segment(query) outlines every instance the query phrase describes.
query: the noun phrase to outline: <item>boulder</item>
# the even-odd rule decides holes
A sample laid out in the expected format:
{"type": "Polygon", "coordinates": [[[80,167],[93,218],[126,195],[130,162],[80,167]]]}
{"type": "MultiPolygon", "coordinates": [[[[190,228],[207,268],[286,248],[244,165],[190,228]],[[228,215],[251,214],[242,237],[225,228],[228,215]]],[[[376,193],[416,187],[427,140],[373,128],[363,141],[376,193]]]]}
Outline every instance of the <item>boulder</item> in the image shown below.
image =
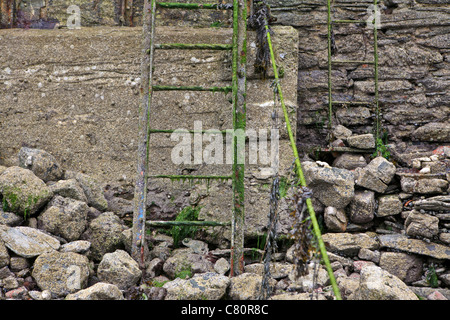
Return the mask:
{"type": "Polygon", "coordinates": [[[412,210],[408,215],[405,221],[406,234],[413,237],[422,237],[431,238],[439,233],[439,219],[436,217],[428,214],[422,213],[416,210],[412,210]]]}
{"type": "MultiPolygon", "coordinates": [[[[260,275],[252,273],[245,273],[231,278],[230,287],[229,285],[228,295],[231,300],[257,300],[261,293],[262,281],[263,277],[260,275]]],[[[276,282],[274,279],[269,279],[269,285],[273,287],[275,286],[276,282]]]]}
{"type": "Polygon", "coordinates": [[[417,296],[408,287],[408,286],[397,277],[375,265],[368,265],[363,267],[360,273],[360,280],[358,289],[349,298],[349,300],[418,300],[417,296]]]}
{"type": "Polygon", "coordinates": [[[450,125],[447,123],[430,122],[418,128],[414,131],[412,135],[412,139],[417,141],[446,142],[450,141],[450,125]]]}
{"type": "Polygon", "coordinates": [[[407,284],[420,280],[422,276],[423,272],[423,261],[417,256],[399,252],[382,252],[380,258],[379,266],[383,269],[396,276],[401,280],[407,284]]]}
{"type": "Polygon", "coordinates": [[[41,254],[35,261],[33,268],[32,276],[41,290],[50,290],[54,295],[63,296],[75,292],[86,287],[88,283],[89,271],[89,261],[87,257],[76,253],[68,252],[63,253],[55,251],[55,252],[41,254]]]}
{"type": "Polygon", "coordinates": [[[379,248],[377,240],[367,234],[363,233],[358,233],[354,234],[348,233],[327,233],[322,235],[323,240],[325,243],[328,250],[334,253],[347,255],[350,256],[357,255],[360,249],[365,248],[371,250],[375,250],[379,248]]]}
{"type": "Polygon", "coordinates": [[[38,224],[39,228],[56,235],[60,236],[69,241],[78,240],[85,230],[87,223],[87,214],[89,209],[86,203],[69,198],[65,198],[60,196],[55,196],[48,205],[46,210],[38,217],[38,224]]]}
{"type": "Polygon", "coordinates": [[[7,212],[3,211],[2,207],[0,205],[0,224],[6,225],[11,227],[19,225],[23,222],[23,217],[19,216],[16,214],[11,212],[7,212]]]}
{"type": "Polygon", "coordinates": [[[223,298],[231,281],[229,277],[211,272],[203,273],[196,274],[190,279],[186,280],[178,278],[173,281],[168,282],[162,287],[167,290],[167,294],[164,300],[219,300],[223,298]]]}
{"type": "Polygon", "coordinates": [[[303,169],[307,184],[310,189],[312,189],[314,197],[318,199],[322,204],[340,209],[348,205],[354,196],[354,177],[351,171],[344,169],[325,167],[320,167],[317,163],[311,162],[303,162],[303,169]]]}
{"type": "Polygon", "coordinates": [[[387,189],[387,185],[390,183],[394,176],[396,171],[395,165],[390,162],[383,157],[379,156],[374,159],[364,168],[357,168],[355,171],[355,179],[357,180],[356,184],[363,187],[377,192],[382,193],[387,189]]]}
{"type": "Polygon", "coordinates": [[[126,251],[120,250],[116,250],[114,253],[106,253],[98,266],[97,275],[100,281],[110,283],[116,285],[119,289],[124,290],[136,284],[142,276],[142,272],[139,268],[138,264],[126,251]]]}
{"type": "Polygon", "coordinates": [[[51,191],[44,182],[40,179],[31,171],[17,166],[7,168],[0,177],[0,192],[3,198],[3,209],[24,216],[29,216],[35,213],[49,201],[53,195],[51,191]]]}
{"type": "Polygon", "coordinates": [[[111,284],[102,282],[99,282],[88,288],[84,289],[72,294],[67,295],[64,300],[124,300],[124,296],[120,290],[116,285],[111,284]]]}
{"type": "Polygon", "coordinates": [[[430,242],[426,242],[422,240],[408,238],[407,236],[398,234],[389,234],[385,235],[379,235],[378,238],[380,242],[380,247],[385,248],[423,255],[438,259],[443,259],[450,260],[450,251],[448,246],[443,245],[436,243],[430,242]]]}
{"type": "Polygon", "coordinates": [[[70,242],[65,244],[60,247],[59,251],[62,252],[73,252],[81,254],[87,254],[89,251],[91,244],[90,242],[83,240],[78,240],[76,241],[70,242]]]}
{"type": "Polygon", "coordinates": [[[97,261],[100,261],[105,253],[112,252],[123,247],[123,241],[124,237],[123,232],[125,228],[119,218],[113,212],[106,212],[91,221],[87,229],[82,236],[82,240],[88,240],[91,244],[91,258],[97,261]]]}
{"type": "Polygon", "coordinates": [[[333,162],[332,166],[338,168],[350,170],[353,170],[357,168],[361,168],[366,167],[367,163],[365,159],[362,155],[358,154],[350,153],[344,153],[340,155],[333,161],[333,162]]]}
{"type": "Polygon", "coordinates": [[[65,177],[67,179],[71,179],[75,178],[78,182],[83,190],[86,196],[88,205],[93,207],[101,211],[108,211],[108,203],[106,199],[102,188],[98,182],[95,179],[88,175],[83,173],[76,173],[71,171],[67,171],[65,177]]]}
{"type": "Polygon", "coordinates": [[[430,194],[439,194],[446,193],[447,189],[449,185],[449,182],[445,180],[436,178],[429,178],[415,179],[411,177],[401,176],[401,187],[403,191],[407,193],[430,194]]]}
{"type": "Polygon", "coordinates": [[[87,203],[87,198],[83,190],[80,185],[76,179],[69,179],[67,180],[60,180],[54,183],[49,185],[50,190],[56,195],[61,195],[59,196],[70,198],[81,201],[87,203]]]}
{"type": "Polygon", "coordinates": [[[350,147],[352,147],[360,149],[374,149],[375,147],[375,139],[373,135],[374,134],[363,134],[361,135],[354,135],[347,138],[347,143],[348,143],[350,147]]]}
{"type": "Polygon", "coordinates": [[[0,269],[10,264],[10,257],[6,246],[5,246],[4,242],[0,240],[0,269]]]}
{"type": "Polygon", "coordinates": [[[60,248],[60,244],[59,240],[34,228],[18,226],[19,227],[9,227],[0,225],[0,239],[4,242],[5,246],[19,256],[26,258],[32,258],[42,254],[51,252],[60,248]]]}
{"type": "Polygon", "coordinates": [[[352,131],[344,126],[340,125],[337,125],[337,126],[333,128],[332,133],[333,137],[337,139],[346,139],[352,135],[352,131]]]}
{"type": "Polygon", "coordinates": [[[348,222],[348,220],[344,210],[342,209],[337,209],[333,207],[326,207],[324,213],[324,218],[325,224],[327,227],[329,231],[336,232],[345,232],[348,222]]]}
{"type": "Polygon", "coordinates": [[[353,199],[350,203],[349,208],[349,216],[351,221],[357,224],[363,224],[372,221],[374,217],[375,209],[375,195],[373,191],[363,190],[365,191],[356,191],[353,199]]]}
{"type": "Polygon", "coordinates": [[[402,212],[403,206],[402,202],[401,201],[398,196],[399,195],[385,195],[387,196],[382,196],[378,198],[378,208],[376,213],[377,217],[383,217],[387,216],[396,215],[402,212]]]}
{"type": "Polygon", "coordinates": [[[18,154],[19,162],[19,166],[23,168],[31,170],[35,175],[45,182],[52,181],[57,181],[61,179],[64,175],[64,171],[59,164],[53,155],[43,150],[22,147],[18,154]]]}
{"type": "Polygon", "coordinates": [[[164,272],[172,279],[176,277],[179,273],[184,271],[191,275],[198,273],[214,272],[214,264],[210,261],[204,256],[200,254],[194,253],[189,249],[179,249],[174,251],[173,255],[166,260],[163,266],[164,272]]]}

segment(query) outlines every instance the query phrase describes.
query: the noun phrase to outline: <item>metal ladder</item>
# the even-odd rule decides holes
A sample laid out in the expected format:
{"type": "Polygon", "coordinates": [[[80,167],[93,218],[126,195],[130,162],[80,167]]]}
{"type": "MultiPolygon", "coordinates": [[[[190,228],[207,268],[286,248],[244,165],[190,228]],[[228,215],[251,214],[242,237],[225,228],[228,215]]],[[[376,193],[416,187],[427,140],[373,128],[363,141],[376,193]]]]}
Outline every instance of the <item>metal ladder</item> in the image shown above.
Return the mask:
{"type": "MultiPolygon", "coordinates": [[[[237,143],[237,137],[233,134],[233,158],[232,173],[228,176],[211,175],[207,176],[189,175],[149,175],[149,138],[151,134],[164,133],[171,133],[176,130],[160,130],[152,129],[149,122],[151,109],[153,92],[158,91],[170,91],[174,90],[191,91],[232,92],[233,114],[233,133],[240,129],[245,131],[246,121],[246,28],[247,8],[245,0],[233,0],[233,4],[213,4],[179,3],[156,2],[156,0],[145,0],[144,6],[142,63],[141,68],[141,101],[139,113],[138,158],[133,218],[132,255],[143,269],[146,246],[145,241],[146,225],[162,225],[231,226],[231,276],[243,273],[244,229],[244,163],[238,162],[238,157],[246,146],[237,143]],[[188,179],[192,181],[196,179],[228,179],[232,181],[233,207],[233,214],[230,222],[223,223],[212,221],[202,221],[184,222],[172,221],[158,222],[146,221],[147,184],[149,178],[158,179],[188,179]],[[153,85],[154,49],[209,50],[232,50],[232,81],[231,86],[217,87],[184,86],[153,85]],[[155,44],[155,29],[156,8],[181,9],[187,10],[192,9],[233,10],[233,26],[232,45],[222,44],[191,44],[177,43],[155,44]]],[[[225,135],[229,130],[219,131],[225,135]]],[[[189,133],[194,134],[196,130],[190,130],[189,133]]],[[[200,131],[205,134],[205,129],[200,131]]]]}
{"type": "MultiPolygon", "coordinates": [[[[377,141],[380,137],[380,118],[379,99],[378,76],[378,55],[377,32],[377,25],[376,12],[378,9],[378,0],[373,0],[373,5],[375,12],[374,17],[372,21],[362,20],[332,20],[332,3],[335,0],[327,0],[327,17],[328,39],[328,128],[331,129],[333,116],[333,105],[340,105],[348,106],[353,105],[370,105],[374,106],[376,119],[375,128],[375,137],[377,141]],[[374,71],[374,97],[373,101],[343,101],[333,100],[332,93],[332,65],[341,65],[343,64],[348,64],[361,65],[365,64],[369,65],[373,65],[374,71]],[[368,61],[346,60],[332,60],[332,29],[334,24],[360,24],[362,23],[367,24],[372,23],[373,37],[374,59],[368,61]]],[[[359,152],[373,152],[371,151],[357,149],[357,150],[346,147],[332,149],[338,153],[339,151],[344,152],[354,151],[359,152]]]]}

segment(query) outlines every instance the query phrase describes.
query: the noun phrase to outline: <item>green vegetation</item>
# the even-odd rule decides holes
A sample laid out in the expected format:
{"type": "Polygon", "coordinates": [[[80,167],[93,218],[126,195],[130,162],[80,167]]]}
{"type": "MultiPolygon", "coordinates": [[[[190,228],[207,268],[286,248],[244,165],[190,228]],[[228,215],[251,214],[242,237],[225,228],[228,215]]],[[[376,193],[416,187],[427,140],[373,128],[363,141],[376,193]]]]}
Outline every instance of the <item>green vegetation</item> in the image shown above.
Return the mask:
{"type": "Polygon", "coordinates": [[[191,278],[192,276],[192,267],[189,265],[183,265],[179,271],[175,274],[175,278],[186,279],[191,278]]]}
{"type": "Polygon", "coordinates": [[[376,157],[380,155],[386,159],[389,160],[390,156],[390,153],[387,148],[385,144],[381,138],[377,138],[376,143],[376,150],[372,156],[372,157],[376,157]]]}
{"type": "Polygon", "coordinates": [[[427,281],[431,288],[436,288],[438,287],[438,277],[434,266],[432,265],[431,264],[428,268],[428,269],[425,274],[426,278],[427,281]]]}
{"type": "MultiPolygon", "coordinates": [[[[197,229],[197,226],[174,226],[171,230],[171,235],[174,241],[174,246],[177,247],[182,240],[187,237],[193,237],[197,229]]],[[[199,212],[201,208],[199,207],[194,207],[188,206],[183,208],[177,216],[175,221],[197,221],[199,212]]]]}

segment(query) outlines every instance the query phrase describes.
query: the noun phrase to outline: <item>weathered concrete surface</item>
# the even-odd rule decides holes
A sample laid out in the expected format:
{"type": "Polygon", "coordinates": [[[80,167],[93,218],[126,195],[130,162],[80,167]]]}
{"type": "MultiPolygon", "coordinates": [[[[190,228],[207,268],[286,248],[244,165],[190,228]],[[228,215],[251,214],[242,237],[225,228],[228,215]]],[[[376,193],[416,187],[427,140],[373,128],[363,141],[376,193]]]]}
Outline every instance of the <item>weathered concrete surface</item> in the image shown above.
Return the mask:
{"type": "MultiPolygon", "coordinates": [[[[8,166],[18,163],[17,154],[22,146],[44,149],[55,157],[64,169],[83,172],[103,183],[120,180],[127,183],[134,182],[137,145],[140,68],[141,28],[98,27],[84,28],[77,30],[56,29],[52,30],[0,30],[0,126],[0,164],[8,166]]],[[[151,115],[151,127],[155,129],[194,129],[195,121],[201,121],[202,129],[232,129],[232,114],[231,93],[178,91],[174,92],[155,92],[151,115]]],[[[158,50],[155,57],[154,84],[169,85],[230,86],[231,82],[231,52],[204,50],[158,50]]],[[[273,100],[272,79],[263,80],[254,72],[253,61],[256,49],[254,32],[249,32],[248,56],[247,129],[252,129],[261,137],[261,129],[269,129],[269,140],[272,123],[273,100]]],[[[278,66],[283,72],[281,83],[286,104],[290,112],[291,124],[295,133],[296,123],[298,36],[296,30],[291,27],[274,27],[273,38],[278,66]]],[[[179,174],[188,172],[198,175],[231,175],[231,164],[224,153],[223,164],[200,164],[174,165],[170,154],[179,141],[171,141],[170,134],[155,134],[151,136],[150,174],[179,174]]],[[[265,226],[269,187],[266,172],[271,163],[263,163],[259,157],[257,163],[246,166],[248,218],[255,231],[265,226]]],[[[231,212],[231,184],[211,182],[209,189],[201,185],[196,186],[190,197],[199,196],[200,205],[204,206],[200,219],[229,220],[231,212]]],[[[230,43],[232,30],[227,28],[160,27],[158,31],[157,43],[230,43]]],[[[277,101],[280,132],[280,163],[283,170],[292,164],[293,158],[284,124],[281,107],[277,101]]],[[[149,189],[161,187],[165,198],[178,188],[189,190],[189,185],[169,184],[167,180],[152,181],[149,189]]],[[[203,139],[203,151],[211,143],[203,139]]],[[[245,159],[248,165],[249,156],[248,152],[245,159]]],[[[271,145],[268,141],[268,155],[271,145]]]]}

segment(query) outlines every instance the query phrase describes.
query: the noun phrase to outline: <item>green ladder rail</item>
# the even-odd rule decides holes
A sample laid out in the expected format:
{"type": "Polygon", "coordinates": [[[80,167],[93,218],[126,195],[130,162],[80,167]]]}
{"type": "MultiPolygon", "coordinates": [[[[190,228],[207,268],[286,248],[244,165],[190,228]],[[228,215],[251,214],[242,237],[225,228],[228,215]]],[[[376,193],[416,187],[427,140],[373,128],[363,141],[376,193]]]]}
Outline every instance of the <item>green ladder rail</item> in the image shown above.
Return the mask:
{"type": "MultiPolygon", "coordinates": [[[[333,105],[371,105],[375,107],[376,116],[375,131],[375,136],[378,140],[380,136],[380,118],[379,99],[378,76],[378,51],[377,36],[376,13],[372,21],[373,27],[373,35],[374,57],[373,61],[343,60],[332,60],[332,26],[335,24],[365,24],[368,22],[364,20],[332,20],[332,0],[327,0],[327,21],[328,53],[328,128],[331,130],[333,118],[333,105]],[[358,65],[363,64],[368,64],[373,65],[374,71],[374,88],[375,96],[373,102],[357,101],[334,101],[332,95],[332,65],[337,65],[340,64],[354,64],[358,65]]],[[[373,0],[374,11],[378,10],[378,0],[373,0]]]]}
{"type": "Polygon", "coordinates": [[[233,4],[208,4],[156,2],[156,0],[145,0],[144,7],[142,45],[141,82],[141,98],[139,112],[139,123],[137,169],[133,214],[132,256],[144,269],[144,258],[146,249],[145,236],[145,226],[164,227],[179,225],[204,226],[226,226],[231,228],[231,264],[230,277],[243,272],[244,234],[244,162],[239,158],[245,147],[237,143],[237,136],[233,134],[233,160],[232,173],[228,175],[149,175],[149,139],[151,134],[181,132],[219,134],[227,134],[231,130],[176,130],[156,129],[150,128],[150,117],[153,92],[160,91],[203,91],[232,93],[233,113],[233,132],[239,129],[245,130],[246,124],[246,63],[247,31],[246,27],[247,9],[245,0],[233,0],[233,4]],[[148,179],[197,180],[207,180],[232,181],[232,191],[233,213],[231,221],[226,222],[204,221],[191,221],[187,222],[171,221],[146,221],[147,189],[148,179]],[[232,80],[231,86],[216,87],[153,85],[153,65],[155,50],[232,50],[232,80]],[[233,10],[233,24],[232,45],[224,44],[218,44],[154,43],[155,33],[156,8],[196,10],[196,9],[233,10]]]}

